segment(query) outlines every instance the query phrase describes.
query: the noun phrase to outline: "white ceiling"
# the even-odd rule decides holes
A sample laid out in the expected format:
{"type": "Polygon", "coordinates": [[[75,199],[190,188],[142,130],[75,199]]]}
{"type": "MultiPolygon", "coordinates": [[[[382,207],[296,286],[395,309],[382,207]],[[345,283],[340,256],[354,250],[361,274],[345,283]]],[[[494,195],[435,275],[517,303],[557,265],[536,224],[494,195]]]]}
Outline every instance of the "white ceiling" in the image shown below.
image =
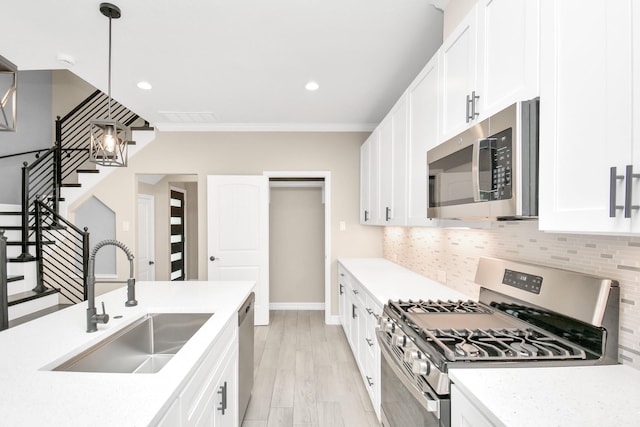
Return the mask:
{"type": "MultiPolygon", "coordinates": [[[[122,11],[122,18],[113,21],[112,96],[162,130],[233,130],[237,129],[328,130],[370,130],[377,124],[440,45],[442,40],[442,12],[433,5],[447,3],[440,0],[114,0],[122,11]],[[303,86],[310,80],[318,81],[320,90],[308,93],[303,86]],[[145,92],[135,86],[141,79],[150,82],[154,89],[145,92]]],[[[68,69],[98,88],[107,91],[108,19],[99,12],[100,1],[76,0],[16,0],[2,3],[2,33],[0,53],[23,70],[67,68],[57,59],[60,54],[71,56],[76,63],[68,69]]]]}

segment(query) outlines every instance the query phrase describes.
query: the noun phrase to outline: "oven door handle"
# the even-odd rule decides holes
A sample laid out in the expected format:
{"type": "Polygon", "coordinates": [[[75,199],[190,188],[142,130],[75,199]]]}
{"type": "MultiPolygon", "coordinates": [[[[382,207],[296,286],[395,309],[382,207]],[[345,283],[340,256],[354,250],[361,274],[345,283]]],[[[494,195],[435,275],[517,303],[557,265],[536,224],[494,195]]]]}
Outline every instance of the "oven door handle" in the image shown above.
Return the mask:
{"type": "Polygon", "coordinates": [[[435,413],[436,417],[440,420],[440,403],[438,399],[432,399],[428,396],[416,388],[406,377],[405,373],[398,367],[394,358],[387,346],[387,344],[381,334],[383,333],[377,330],[376,335],[380,345],[379,346],[381,353],[396,376],[419,403],[427,412],[435,413]]]}

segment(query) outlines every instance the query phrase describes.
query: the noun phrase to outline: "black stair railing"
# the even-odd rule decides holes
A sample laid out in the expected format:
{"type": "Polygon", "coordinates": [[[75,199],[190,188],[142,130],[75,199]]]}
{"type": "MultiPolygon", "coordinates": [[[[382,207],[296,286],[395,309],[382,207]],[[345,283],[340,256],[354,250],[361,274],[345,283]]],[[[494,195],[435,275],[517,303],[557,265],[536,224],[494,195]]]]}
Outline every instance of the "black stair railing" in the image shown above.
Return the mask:
{"type": "Polygon", "coordinates": [[[8,328],[8,289],[7,282],[8,284],[7,263],[7,239],[4,235],[4,230],[0,230],[0,331],[8,328]]]}
{"type": "MultiPolygon", "coordinates": [[[[57,179],[59,183],[68,182],[75,172],[88,162],[90,141],[89,132],[90,120],[97,118],[108,118],[108,96],[98,89],[63,117],[56,120],[56,140],[61,149],[56,160],[59,166],[57,179]]],[[[139,116],[116,101],[112,100],[111,117],[129,127],[140,118],[139,116]]]]}
{"type": "Polygon", "coordinates": [[[35,209],[35,203],[38,199],[50,206],[54,211],[58,212],[59,194],[59,187],[56,183],[57,168],[55,160],[55,153],[59,147],[53,146],[31,164],[23,163],[22,174],[22,252],[19,258],[25,261],[34,260],[34,255],[30,253],[29,246],[35,244],[35,238],[36,220],[33,214],[35,209]]]}
{"type": "Polygon", "coordinates": [[[42,292],[48,288],[57,288],[64,297],[72,303],[78,303],[86,300],[86,290],[90,247],[89,234],[87,228],[82,230],[59,215],[45,202],[37,200],[35,206],[35,214],[37,227],[36,240],[36,250],[38,262],[38,274],[41,278],[38,289],[33,290],[37,292],[42,292]]]}

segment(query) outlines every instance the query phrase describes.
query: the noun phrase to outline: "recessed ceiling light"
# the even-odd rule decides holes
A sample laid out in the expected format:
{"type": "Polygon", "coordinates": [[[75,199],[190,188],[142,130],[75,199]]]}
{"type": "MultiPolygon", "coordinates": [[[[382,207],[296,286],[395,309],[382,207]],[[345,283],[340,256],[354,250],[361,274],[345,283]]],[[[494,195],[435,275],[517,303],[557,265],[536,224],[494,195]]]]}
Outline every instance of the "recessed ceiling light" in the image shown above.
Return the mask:
{"type": "Polygon", "coordinates": [[[150,83],[145,81],[141,81],[137,83],[137,87],[144,90],[148,90],[152,89],[152,87],[150,83]]]}
{"type": "Polygon", "coordinates": [[[305,86],[305,89],[309,91],[315,91],[319,89],[319,85],[317,82],[313,81],[309,81],[305,86]]]}

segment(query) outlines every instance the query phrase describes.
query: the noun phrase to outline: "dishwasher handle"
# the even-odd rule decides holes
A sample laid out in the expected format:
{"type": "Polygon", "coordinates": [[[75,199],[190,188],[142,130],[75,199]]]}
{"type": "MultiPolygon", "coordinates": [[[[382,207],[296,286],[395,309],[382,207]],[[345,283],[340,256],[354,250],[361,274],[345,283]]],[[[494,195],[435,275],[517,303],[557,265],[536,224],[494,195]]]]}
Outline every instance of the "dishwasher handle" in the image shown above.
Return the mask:
{"type": "Polygon", "coordinates": [[[252,291],[238,311],[238,325],[241,325],[243,321],[247,316],[254,308],[255,297],[255,293],[253,292],[252,291]]]}

